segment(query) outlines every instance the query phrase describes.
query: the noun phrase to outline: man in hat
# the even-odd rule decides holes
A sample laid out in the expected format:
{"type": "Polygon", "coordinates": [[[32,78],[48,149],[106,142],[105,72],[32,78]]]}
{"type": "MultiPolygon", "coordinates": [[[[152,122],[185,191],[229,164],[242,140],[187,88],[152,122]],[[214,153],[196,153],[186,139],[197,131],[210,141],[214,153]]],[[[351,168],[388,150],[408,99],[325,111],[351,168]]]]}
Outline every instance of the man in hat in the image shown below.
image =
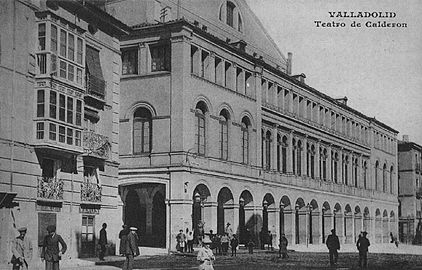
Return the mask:
{"type": "Polygon", "coordinates": [[[364,231],[360,233],[363,236],[359,237],[359,238],[356,245],[359,252],[359,266],[362,268],[366,268],[367,266],[367,259],[368,247],[370,246],[370,242],[369,241],[366,237],[368,232],[364,231]]]}
{"type": "Polygon", "coordinates": [[[233,236],[233,231],[231,227],[231,224],[228,222],[227,222],[225,230],[225,234],[227,234],[229,238],[229,240],[231,240],[233,236]]]}
{"type": "Polygon", "coordinates": [[[59,270],[59,261],[61,257],[67,250],[67,246],[65,242],[61,236],[56,233],[56,225],[49,225],[47,228],[48,235],[45,236],[42,249],[41,258],[43,262],[45,259],[45,270],[59,270]],[[59,248],[59,242],[61,246],[61,251],[59,248]]]}
{"type": "Polygon", "coordinates": [[[337,237],[335,229],[332,229],[331,232],[332,234],[327,237],[326,243],[328,250],[329,248],[330,265],[333,266],[336,264],[337,264],[338,256],[338,250],[340,250],[340,245],[338,235],[337,237]]]}
{"type": "Polygon", "coordinates": [[[132,270],[133,268],[134,257],[135,257],[141,254],[140,253],[138,247],[138,242],[137,240],[138,238],[136,233],[137,229],[136,227],[130,227],[130,231],[128,235],[127,236],[125,253],[126,259],[123,265],[123,270],[132,270]]]}
{"type": "Polygon", "coordinates": [[[12,259],[13,269],[16,270],[27,270],[28,268],[28,263],[32,258],[32,254],[33,250],[31,240],[27,237],[26,236],[27,229],[26,227],[22,227],[18,229],[20,235],[16,238],[13,244],[12,249],[13,258],[12,259]]]}
{"type": "Polygon", "coordinates": [[[124,224],[123,226],[122,224],[122,229],[119,233],[120,244],[119,249],[119,253],[121,256],[125,256],[126,244],[127,239],[127,235],[128,235],[130,231],[128,225],[124,224]]]}

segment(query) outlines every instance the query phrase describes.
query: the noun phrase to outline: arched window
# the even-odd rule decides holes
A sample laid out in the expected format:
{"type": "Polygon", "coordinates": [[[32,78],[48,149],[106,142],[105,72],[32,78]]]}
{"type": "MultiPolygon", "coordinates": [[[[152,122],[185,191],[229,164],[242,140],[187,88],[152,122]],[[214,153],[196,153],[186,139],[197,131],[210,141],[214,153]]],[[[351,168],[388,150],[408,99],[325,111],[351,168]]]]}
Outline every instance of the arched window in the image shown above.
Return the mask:
{"type": "Polygon", "coordinates": [[[368,188],[367,183],[367,164],[365,160],[363,163],[363,173],[364,189],[367,189],[368,188]]]}
{"type": "Polygon", "coordinates": [[[379,162],[377,161],[376,160],[375,167],[375,174],[374,172],[375,178],[375,190],[379,190],[378,175],[379,166],[379,162]]]}
{"type": "Polygon", "coordinates": [[[339,156],[338,158],[338,153],[336,153],[334,154],[333,165],[334,182],[337,183],[338,183],[338,162],[339,156]]]}
{"type": "Polygon", "coordinates": [[[393,172],[394,174],[393,166],[391,166],[390,171],[390,193],[392,194],[394,193],[393,184],[393,172]]]}
{"type": "Polygon", "coordinates": [[[134,114],[133,123],[133,152],[136,154],[143,153],[147,153],[151,152],[152,140],[152,117],[151,113],[147,108],[141,107],[136,110],[134,114]]]}
{"type": "Polygon", "coordinates": [[[310,149],[310,177],[313,179],[315,179],[315,147],[313,144],[310,149]]]}
{"type": "Polygon", "coordinates": [[[353,165],[354,169],[353,167],[354,181],[354,185],[357,189],[358,185],[358,159],[356,158],[355,157],[353,165]]]}
{"type": "Polygon", "coordinates": [[[321,158],[322,162],[322,178],[325,182],[327,179],[327,151],[325,148],[322,153],[323,153],[321,158]]]}
{"type": "Polygon", "coordinates": [[[224,160],[228,160],[228,122],[230,118],[228,111],[224,109],[220,113],[220,118],[219,122],[220,128],[219,134],[220,158],[224,160]]]}
{"type": "Polygon", "coordinates": [[[234,14],[235,6],[232,2],[228,1],[227,0],[226,9],[226,22],[229,26],[234,27],[234,14]]]}
{"type": "Polygon", "coordinates": [[[282,173],[286,173],[287,171],[287,156],[288,140],[286,136],[283,136],[282,143],[282,173]]]}
{"type": "Polygon", "coordinates": [[[297,144],[297,174],[298,176],[302,175],[302,169],[301,171],[302,161],[302,142],[299,140],[297,144]]]}
{"type": "Polygon", "coordinates": [[[241,128],[242,136],[242,161],[244,164],[248,164],[249,162],[249,132],[250,122],[248,118],[243,116],[241,128]]]}
{"type": "Polygon", "coordinates": [[[383,186],[382,190],[383,192],[387,192],[387,186],[388,188],[387,181],[387,168],[385,163],[383,166],[383,186]]]}
{"type": "Polygon", "coordinates": [[[206,114],[208,111],[208,109],[205,103],[201,101],[196,105],[195,118],[195,148],[197,151],[198,155],[205,155],[206,151],[206,114]]]}
{"type": "Polygon", "coordinates": [[[270,131],[267,131],[265,135],[265,168],[268,170],[272,169],[271,168],[271,135],[270,131]]]}
{"type": "Polygon", "coordinates": [[[310,148],[310,145],[311,144],[307,143],[306,148],[306,176],[310,177],[310,150],[311,152],[310,148]]]}
{"type": "Polygon", "coordinates": [[[239,32],[243,32],[243,24],[242,19],[239,13],[238,15],[238,30],[239,32]]]}

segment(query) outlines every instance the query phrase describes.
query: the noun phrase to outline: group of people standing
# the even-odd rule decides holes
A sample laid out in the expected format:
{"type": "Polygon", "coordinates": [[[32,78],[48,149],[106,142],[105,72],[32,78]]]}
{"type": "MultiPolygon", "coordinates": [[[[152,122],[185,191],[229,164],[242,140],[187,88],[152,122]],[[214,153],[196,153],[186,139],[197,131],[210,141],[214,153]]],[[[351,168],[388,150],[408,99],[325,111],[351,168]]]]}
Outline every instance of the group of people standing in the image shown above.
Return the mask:
{"type": "Polygon", "coordinates": [[[181,228],[181,230],[179,232],[176,237],[177,244],[176,245],[176,249],[178,252],[193,253],[193,249],[194,239],[193,232],[186,228],[186,235],[181,228]]]}
{"type": "MultiPolygon", "coordinates": [[[[332,234],[328,236],[326,241],[326,245],[329,251],[330,263],[331,266],[335,266],[337,264],[338,258],[338,250],[340,250],[340,244],[339,239],[334,228],[331,231],[332,234]]],[[[356,246],[359,252],[359,265],[362,269],[367,267],[367,261],[368,247],[370,246],[370,242],[366,237],[368,233],[364,230],[359,236],[356,246]]]]}

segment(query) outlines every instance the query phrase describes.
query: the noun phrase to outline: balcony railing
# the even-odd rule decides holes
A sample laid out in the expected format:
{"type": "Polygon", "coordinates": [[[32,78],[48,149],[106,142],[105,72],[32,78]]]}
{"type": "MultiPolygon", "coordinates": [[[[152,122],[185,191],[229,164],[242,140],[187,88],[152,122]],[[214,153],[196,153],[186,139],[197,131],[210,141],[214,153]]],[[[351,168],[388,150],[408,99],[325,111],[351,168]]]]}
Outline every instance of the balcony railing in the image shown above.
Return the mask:
{"type": "Polygon", "coordinates": [[[103,159],[108,159],[110,151],[111,145],[109,141],[109,138],[103,135],[95,133],[95,132],[87,130],[83,132],[83,143],[84,153],[87,155],[97,157],[103,159]]]}
{"type": "Polygon", "coordinates": [[[42,199],[57,200],[63,200],[63,191],[64,181],[61,179],[46,177],[38,177],[37,196],[37,197],[42,199]]]}
{"type": "Polygon", "coordinates": [[[105,95],[106,91],[105,90],[106,86],[106,82],[103,80],[97,77],[90,74],[87,74],[86,77],[86,84],[87,94],[89,94],[101,99],[105,99],[105,95]]]}
{"type": "Polygon", "coordinates": [[[101,202],[102,191],[102,187],[99,185],[95,183],[87,182],[85,182],[81,184],[81,201],[86,202],[101,202]]]}

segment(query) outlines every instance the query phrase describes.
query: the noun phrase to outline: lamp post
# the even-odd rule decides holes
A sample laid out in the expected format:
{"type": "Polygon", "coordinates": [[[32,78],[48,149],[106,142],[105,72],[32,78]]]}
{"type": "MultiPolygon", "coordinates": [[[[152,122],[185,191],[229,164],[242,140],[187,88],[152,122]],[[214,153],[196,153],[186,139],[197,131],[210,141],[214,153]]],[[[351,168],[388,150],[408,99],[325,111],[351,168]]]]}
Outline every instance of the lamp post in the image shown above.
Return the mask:
{"type": "Polygon", "coordinates": [[[239,238],[239,242],[241,243],[245,243],[245,211],[244,207],[245,205],[245,201],[243,197],[242,196],[239,200],[239,223],[240,227],[239,234],[240,232],[239,238]]]}

